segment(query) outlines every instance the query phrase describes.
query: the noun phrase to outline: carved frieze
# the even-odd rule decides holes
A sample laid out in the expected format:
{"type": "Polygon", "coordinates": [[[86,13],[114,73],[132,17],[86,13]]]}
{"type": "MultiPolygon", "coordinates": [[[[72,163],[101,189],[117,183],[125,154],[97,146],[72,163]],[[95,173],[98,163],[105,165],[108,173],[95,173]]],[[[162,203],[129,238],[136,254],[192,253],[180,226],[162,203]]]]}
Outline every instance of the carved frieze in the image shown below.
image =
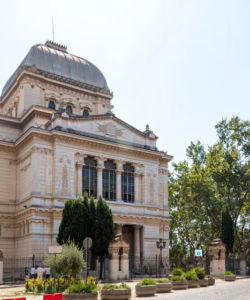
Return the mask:
{"type": "Polygon", "coordinates": [[[111,122],[109,122],[105,124],[98,124],[98,128],[99,132],[101,132],[108,136],[117,138],[122,136],[124,129],[120,129],[111,122]]]}

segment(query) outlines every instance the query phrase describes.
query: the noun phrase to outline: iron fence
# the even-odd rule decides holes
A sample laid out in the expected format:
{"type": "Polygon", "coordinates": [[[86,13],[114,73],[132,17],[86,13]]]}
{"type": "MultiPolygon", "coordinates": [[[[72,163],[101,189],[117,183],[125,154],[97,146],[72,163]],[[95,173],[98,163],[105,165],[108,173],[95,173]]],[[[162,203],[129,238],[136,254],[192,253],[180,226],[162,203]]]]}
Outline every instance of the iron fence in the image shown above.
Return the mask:
{"type": "Polygon", "coordinates": [[[132,279],[138,277],[150,276],[151,277],[163,277],[169,275],[169,265],[165,258],[161,258],[160,254],[155,256],[143,257],[129,256],[129,267],[130,279],[132,279]]]}
{"type": "Polygon", "coordinates": [[[42,266],[45,259],[45,257],[38,257],[34,256],[32,257],[12,258],[4,257],[3,262],[3,278],[4,282],[11,282],[24,281],[25,279],[25,271],[26,267],[29,271],[33,265],[36,266],[42,266]]]}

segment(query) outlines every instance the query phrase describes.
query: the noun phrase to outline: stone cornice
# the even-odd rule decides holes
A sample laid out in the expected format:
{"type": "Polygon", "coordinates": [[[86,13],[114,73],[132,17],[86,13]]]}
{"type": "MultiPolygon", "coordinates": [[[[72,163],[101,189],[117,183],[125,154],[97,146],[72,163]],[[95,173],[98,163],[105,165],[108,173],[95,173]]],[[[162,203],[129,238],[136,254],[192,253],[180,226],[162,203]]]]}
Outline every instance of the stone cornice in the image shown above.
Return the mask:
{"type": "Polygon", "coordinates": [[[121,125],[129,129],[135,133],[148,140],[155,140],[158,138],[146,136],[144,133],[131,125],[120,119],[113,114],[111,113],[106,113],[108,114],[96,115],[90,115],[86,117],[78,116],[65,116],[57,114],[55,114],[55,118],[52,120],[48,122],[47,126],[52,125],[55,119],[60,119],[73,121],[77,122],[81,121],[82,122],[86,122],[100,120],[114,120],[121,125]]]}
{"type": "Polygon", "coordinates": [[[109,99],[112,99],[113,95],[110,93],[105,92],[98,88],[93,87],[89,85],[71,81],[66,78],[60,77],[61,76],[56,76],[56,77],[52,74],[35,69],[31,67],[31,68],[22,69],[19,74],[17,78],[6,93],[0,99],[0,105],[2,105],[7,101],[9,97],[16,89],[20,84],[22,79],[26,77],[31,78],[38,79],[43,82],[52,84],[58,86],[62,89],[66,89],[69,90],[69,89],[80,92],[81,93],[93,95],[98,96],[109,99]]]}
{"type": "Polygon", "coordinates": [[[22,143],[35,136],[42,138],[46,138],[51,140],[55,142],[56,140],[61,141],[66,143],[70,142],[80,143],[81,145],[86,144],[99,147],[117,150],[118,148],[120,152],[125,149],[127,153],[130,152],[139,156],[158,158],[159,159],[167,162],[171,160],[172,156],[167,156],[161,152],[154,151],[145,149],[137,148],[131,146],[123,145],[115,143],[108,141],[99,140],[95,138],[83,136],[76,135],[71,133],[67,133],[55,130],[49,131],[45,129],[40,128],[30,127],[25,133],[16,140],[15,145],[19,147],[22,143]]]}
{"type": "Polygon", "coordinates": [[[35,117],[42,117],[48,120],[50,120],[53,113],[54,113],[51,109],[44,107],[35,105],[31,105],[28,110],[23,114],[21,118],[16,118],[0,114],[0,124],[5,124],[18,129],[22,129],[27,123],[35,117]]]}

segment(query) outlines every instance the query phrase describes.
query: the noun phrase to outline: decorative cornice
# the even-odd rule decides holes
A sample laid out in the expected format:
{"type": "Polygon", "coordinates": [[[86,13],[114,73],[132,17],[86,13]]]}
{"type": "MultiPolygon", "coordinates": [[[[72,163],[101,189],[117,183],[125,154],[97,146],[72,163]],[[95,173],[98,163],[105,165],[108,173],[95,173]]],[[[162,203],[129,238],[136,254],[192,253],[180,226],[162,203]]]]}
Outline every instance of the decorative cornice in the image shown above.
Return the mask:
{"type": "Polygon", "coordinates": [[[39,78],[44,81],[53,83],[56,85],[61,85],[61,89],[70,88],[75,90],[79,90],[82,92],[98,95],[110,99],[112,99],[113,95],[114,94],[105,89],[100,88],[84,83],[69,79],[65,77],[37,69],[36,67],[32,66],[30,67],[26,66],[19,69],[18,72],[19,73],[15,81],[0,99],[0,104],[5,102],[8,98],[11,93],[20,85],[20,81],[21,81],[23,77],[27,76],[27,75],[34,78],[39,78]]]}

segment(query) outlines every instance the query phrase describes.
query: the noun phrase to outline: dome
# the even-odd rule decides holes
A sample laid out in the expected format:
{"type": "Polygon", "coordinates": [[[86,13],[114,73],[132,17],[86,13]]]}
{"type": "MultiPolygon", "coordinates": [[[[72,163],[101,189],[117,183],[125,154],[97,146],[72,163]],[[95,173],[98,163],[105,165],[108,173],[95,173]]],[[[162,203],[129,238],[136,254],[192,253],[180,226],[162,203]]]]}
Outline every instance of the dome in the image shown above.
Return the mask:
{"type": "Polygon", "coordinates": [[[32,47],[20,65],[4,86],[1,96],[3,97],[15,81],[20,73],[23,69],[28,69],[33,72],[38,73],[46,77],[48,77],[92,90],[110,94],[105,77],[97,67],[88,61],[80,57],[68,53],[66,47],[55,43],[47,41],[45,44],[37,44],[32,47]]]}

